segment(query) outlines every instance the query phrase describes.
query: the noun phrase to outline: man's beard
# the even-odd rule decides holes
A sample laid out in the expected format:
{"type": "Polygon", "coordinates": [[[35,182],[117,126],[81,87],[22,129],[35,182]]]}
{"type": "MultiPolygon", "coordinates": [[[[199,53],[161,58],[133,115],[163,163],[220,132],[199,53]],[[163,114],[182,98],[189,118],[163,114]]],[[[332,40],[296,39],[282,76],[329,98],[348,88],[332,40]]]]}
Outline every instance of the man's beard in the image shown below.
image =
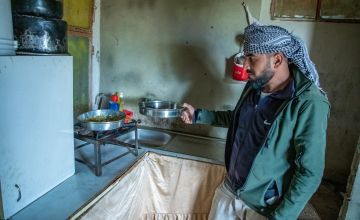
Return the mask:
{"type": "Polygon", "coordinates": [[[263,87],[271,80],[274,75],[274,71],[270,69],[270,60],[268,60],[266,67],[266,68],[259,77],[253,80],[249,80],[253,89],[259,89],[263,87]]]}
{"type": "Polygon", "coordinates": [[[259,89],[265,86],[272,78],[275,72],[270,69],[266,69],[265,71],[264,69],[262,76],[261,76],[258,78],[250,81],[251,85],[253,89],[259,89]]]}

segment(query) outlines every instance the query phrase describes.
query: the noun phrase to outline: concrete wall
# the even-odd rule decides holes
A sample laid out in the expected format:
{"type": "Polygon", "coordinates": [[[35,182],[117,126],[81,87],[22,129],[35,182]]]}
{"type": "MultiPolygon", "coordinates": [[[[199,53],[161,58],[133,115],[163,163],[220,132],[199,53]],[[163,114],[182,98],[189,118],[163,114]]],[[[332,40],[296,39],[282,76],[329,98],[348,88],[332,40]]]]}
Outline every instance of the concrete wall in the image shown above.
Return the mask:
{"type": "MultiPolygon", "coordinates": [[[[124,90],[126,107],[138,112],[137,101],[142,97],[180,102],[187,102],[199,107],[204,107],[212,109],[233,109],[244,85],[231,80],[227,66],[227,60],[240,50],[236,38],[242,31],[246,25],[245,13],[239,0],[195,0],[184,0],[180,1],[172,0],[130,0],[112,1],[102,1],[101,24],[101,80],[100,91],[105,93],[124,90]]],[[[153,126],[162,127],[214,136],[225,137],[226,129],[219,129],[206,126],[186,126],[178,120],[153,120],[139,116],[145,124],[153,126]]],[[[248,2],[255,16],[260,16],[260,0],[248,2]]]]}
{"type": "MultiPolygon", "coordinates": [[[[142,97],[191,103],[195,106],[221,110],[233,108],[245,84],[231,80],[230,71],[232,56],[239,51],[239,45],[236,39],[242,33],[246,23],[245,14],[239,0],[184,0],[180,1],[170,0],[103,0],[101,10],[101,75],[100,92],[108,93],[118,91],[125,91],[125,107],[137,113],[137,100],[142,97]]],[[[360,24],[346,24],[311,22],[271,21],[269,13],[270,9],[270,0],[246,1],[253,15],[263,23],[280,25],[292,31],[304,39],[308,46],[313,60],[317,65],[320,74],[321,84],[328,95],[332,105],[331,118],[329,122],[326,172],[326,176],[340,182],[346,181],[360,128],[358,109],[360,105],[358,101],[360,77],[360,64],[359,60],[360,44],[357,38],[360,34],[360,24]]],[[[187,126],[176,120],[152,120],[137,114],[136,117],[142,119],[144,124],[212,136],[225,137],[226,129],[195,125],[187,126]]]]}

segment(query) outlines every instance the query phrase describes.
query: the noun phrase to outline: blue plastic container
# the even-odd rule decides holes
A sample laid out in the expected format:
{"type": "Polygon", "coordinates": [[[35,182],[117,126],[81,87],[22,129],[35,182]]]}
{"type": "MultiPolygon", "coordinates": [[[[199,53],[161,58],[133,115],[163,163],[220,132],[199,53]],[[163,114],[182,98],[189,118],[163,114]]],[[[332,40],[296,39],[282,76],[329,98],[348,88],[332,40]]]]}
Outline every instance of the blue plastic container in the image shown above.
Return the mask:
{"type": "Polygon", "coordinates": [[[117,102],[109,101],[109,109],[117,111],[119,111],[119,104],[117,102]]]}

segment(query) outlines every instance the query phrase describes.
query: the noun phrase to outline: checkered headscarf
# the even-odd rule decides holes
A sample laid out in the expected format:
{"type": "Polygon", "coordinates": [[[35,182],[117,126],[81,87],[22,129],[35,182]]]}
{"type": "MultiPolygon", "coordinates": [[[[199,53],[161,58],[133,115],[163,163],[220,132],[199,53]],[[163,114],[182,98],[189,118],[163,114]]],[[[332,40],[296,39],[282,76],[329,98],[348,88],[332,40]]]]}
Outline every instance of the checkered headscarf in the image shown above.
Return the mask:
{"type": "Polygon", "coordinates": [[[281,52],[288,58],[290,62],[295,64],[304,75],[318,86],[319,86],[319,77],[316,69],[314,63],[310,60],[307,49],[304,42],[299,38],[290,33],[286,30],[278,26],[268,25],[261,25],[255,22],[245,28],[245,32],[244,53],[265,54],[281,52]]]}

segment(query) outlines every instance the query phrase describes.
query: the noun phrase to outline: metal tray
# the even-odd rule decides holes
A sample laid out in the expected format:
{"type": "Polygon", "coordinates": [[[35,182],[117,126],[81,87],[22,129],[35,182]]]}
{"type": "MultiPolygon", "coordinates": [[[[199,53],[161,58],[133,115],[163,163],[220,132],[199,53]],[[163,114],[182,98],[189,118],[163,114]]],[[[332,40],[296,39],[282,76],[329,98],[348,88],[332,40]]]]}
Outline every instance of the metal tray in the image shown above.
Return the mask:
{"type": "Polygon", "coordinates": [[[139,103],[139,113],[150,117],[166,118],[169,118],[180,117],[183,109],[182,105],[175,102],[167,101],[163,101],[153,100],[151,101],[143,101],[139,103]]]}
{"type": "Polygon", "coordinates": [[[113,130],[123,126],[124,121],[125,117],[126,116],[124,112],[122,112],[111,110],[96,110],[94,111],[90,111],[82,114],[77,117],[77,119],[82,127],[90,131],[102,131],[113,130]],[[117,119],[113,121],[105,121],[99,122],[89,121],[89,119],[93,118],[99,116],[110,117],[114,117],[117,119]]]}

